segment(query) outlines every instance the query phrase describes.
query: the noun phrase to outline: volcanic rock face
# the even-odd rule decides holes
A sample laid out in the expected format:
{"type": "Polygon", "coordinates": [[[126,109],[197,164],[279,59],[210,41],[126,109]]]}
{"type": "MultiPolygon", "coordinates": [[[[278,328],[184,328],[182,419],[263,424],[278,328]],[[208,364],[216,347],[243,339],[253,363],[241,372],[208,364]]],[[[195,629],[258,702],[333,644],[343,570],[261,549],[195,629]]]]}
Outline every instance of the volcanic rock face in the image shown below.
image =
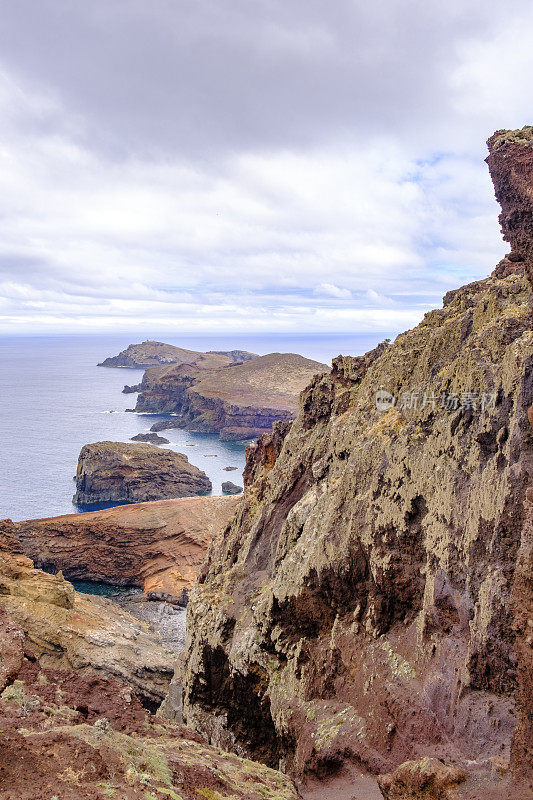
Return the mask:
{"type": "MultiPolygon", "coordinates": [[[[184,705],[186,722],[208,733],[212,741],[277,764],[281,758],[292,774],[332,772],[347,760],[378,773],[392,772],[400,763],[427,757],[478,770],[478,787],[495,775],[494,764],[506,761],[519,713],[521,717],[512,751],[511,772],[516,779],[527,780],[529,768],[525,763],[531,740],[531,634],[525,634],[531,597],[531,519],[525,493],[532,482],[533,430],[527,416],[533,397],[533,332],[531,322],[531,288],[517,262],[517,273],[490,277],[448,295],[444,309],[430,312],[418,327],[362,358],[336,358],[331,375],[316,377],[302,396],[299,414],[293,424],[278,426],[248,451],[245,496],[223,539],[213,548],[190,602],[184,705]],[[386,392],[397,399],[387,407],[386,392]]],[[[410,769],[406,768],[387,783],[391,793],[410,769]]]]}
{"type": "Polygon", "coordinates": [[[496,132],[488,141],[489,153],[487,160],[495,188],[496,197],[502,208],[499,219],[502,229],[504,239],[511,244],[511,252],[499,266],[499,272],[516,270],[522,268],[533,282],[533,189],[532,185],[533,163],[533,126],[528,126],[520,130],[496,132]]]}
{"type": "Polygon", "coordinates": [[[186,455],[169,450],[161,450],[149,444],[133,444],[107,441],[85,445],[80,452],[76,477],[76,492],[72,502],[80,504],[90,504],[103,502],[134,503],[171,498],[187,497],[211,491],[212,485],[205,473],[190,463],[186,455]]]}
{"type": "Polygon", "coordinates": [[[238,502],[236,498],[204,497],[160,501],[38,520],[10,523],[20,541],[26,554],[32,558],[37,566],[60,571],[70,580],[88,580],[141,587],[147,592],[161,592],[177,600],[184,588],[189,589],[193,585],[209,544],[223,529],[233,513],[238,502]]]}
{"type": "MultiPolygon", "coordinates": [[[[185,349],[155,341],[147,340],[142,343],[129,345],[126,349],[116,356],[107,358],[97,366],[110,367],[143,368],[169,364],[195,364],[202,368],[215,368],[256,358],[255,354],[244,351],[235,350],[231,351],[213,351],[206,353],[185,349]]],[[[136,391],[136,387],[127,387],[129,391],[136,391]]]]}
{"type": "MultiPolygon", "coordinates": [[[[168,422],[169,427],[181,427],[194,431],[219,433],[224,440],[239,440],[256,437],[269,430],[277,420],[292,420],[297,410],[299,394],[316,374],[329,371],[327,366],[294,354],[270,354],[245,363],[208,371],[194,366],[171,366],[148,370],[143,379],[136,407],[137,411],[174,413],[178,416],[168,422]]],[[[164,430],[167,422],[156,423],[151,430],[164,430]]]]}
{"type": "MultiPolygon", "coordinates": [[[[34,568],[31,559],[12,550],[13,524],[5,520],[0,522],[0,608],[3,637],[10,634],[10,625],[2,625],[6,615],[23,632],[27,645],[43,665],[55,669],[74,669],[84,675],[99,675],[109,678],[120,678],[128,683],[132,690],[150,704],[159,705],[166,695],[172,674],[170,655],[163,649],[156,636],[148,632],[139,621],[123,611],[108,599],[78,593],[61,575],[51,575],[34,568]]],[[[1,654],[0,665],[12,681],[20,654],[12,647],[20,633],[11,635],[11,646],[6,646],[5,638],[0,639],[1,654]]]]}

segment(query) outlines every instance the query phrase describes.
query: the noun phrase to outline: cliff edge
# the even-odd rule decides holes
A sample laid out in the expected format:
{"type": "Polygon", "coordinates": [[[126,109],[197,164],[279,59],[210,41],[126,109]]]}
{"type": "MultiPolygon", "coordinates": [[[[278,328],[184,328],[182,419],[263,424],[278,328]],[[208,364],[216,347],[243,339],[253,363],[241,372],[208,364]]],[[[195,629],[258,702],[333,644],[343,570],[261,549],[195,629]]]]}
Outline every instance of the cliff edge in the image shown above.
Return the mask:
{"type": "Polygon", "coordinates": [[[210,370],[193,365],[173,365],[147,370],[142,381],[136,407],[137,411],[174,414],[173,419],[154,424],[151,430],[162,430],[172,427],[180,427],[199,432],[218,433],[224,440],[240,440],[257,437],[269,430],[276,421],[293,419],[297,411],[299,394],[316,374],[329,371],[328,365],[294,354],[273,353],[247,362],[210,370]]]}

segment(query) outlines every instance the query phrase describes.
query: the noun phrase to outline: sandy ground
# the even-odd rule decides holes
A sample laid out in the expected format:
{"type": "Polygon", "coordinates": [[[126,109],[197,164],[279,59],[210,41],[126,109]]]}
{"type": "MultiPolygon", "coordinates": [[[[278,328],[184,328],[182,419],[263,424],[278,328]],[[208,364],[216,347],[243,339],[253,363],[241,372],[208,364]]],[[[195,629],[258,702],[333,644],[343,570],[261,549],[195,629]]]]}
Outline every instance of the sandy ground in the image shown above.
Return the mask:
{"type": "Polygon", "coordinates": [[[306,785],[298,787],[303,800],[384,800],[375,778],[364,774],[353,768],[344,768],[337,776],[327,779],[309,781],[306,785]]]}

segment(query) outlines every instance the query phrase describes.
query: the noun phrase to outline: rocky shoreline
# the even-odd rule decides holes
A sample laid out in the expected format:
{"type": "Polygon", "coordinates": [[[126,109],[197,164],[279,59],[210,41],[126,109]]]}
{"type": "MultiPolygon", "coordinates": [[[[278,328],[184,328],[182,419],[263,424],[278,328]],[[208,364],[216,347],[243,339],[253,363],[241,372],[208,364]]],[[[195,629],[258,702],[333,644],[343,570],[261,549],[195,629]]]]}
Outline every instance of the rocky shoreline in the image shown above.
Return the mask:
{"type": "Polygon", "coordinates": [[[256,438],[272,428],[275,422],[293,419],[297,410],[299,394],[315,375],[329,371],[329,366],[294,354],[269,354],[244,363],[216,369],[201,369],[197,366],[179,365],[148,369],[142,380],[135,411],[154,413],[172,413],[173,419],[155,423],[150,430],[157,432],[175,427],[197,432],[216,433],[225,441],[238,441],[256,438]]]}
{"type": "Polygon", "coordinates": [[[231,497],[200,497],[167,500],[121,506],[95,511],[49,518],[10,523],[10,529],[20,542],[25,553],[39,567],[61,573],[71,580],[82,580],[128,586],[138,586],[146,593],[165,593],[172,602],[180,602],[183,589],[189,589],[193,586],[209,545],[222,531],[235,510],[238,500],[231,497]]]}

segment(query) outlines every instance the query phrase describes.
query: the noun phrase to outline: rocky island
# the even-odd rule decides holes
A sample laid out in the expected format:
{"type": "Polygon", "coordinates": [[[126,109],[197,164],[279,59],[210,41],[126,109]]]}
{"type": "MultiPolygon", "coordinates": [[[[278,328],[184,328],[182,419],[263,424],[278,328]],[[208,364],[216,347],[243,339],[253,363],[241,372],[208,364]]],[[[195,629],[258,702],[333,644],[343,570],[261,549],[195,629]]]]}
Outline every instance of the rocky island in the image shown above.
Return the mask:
{"type": "Polygon", "coordinates": [[[273,353],[247,362],[215,369],[204,369],[188,365],[172,365],[147,370],[142,381],[136,407],[137,411],[156,413],[172,413],[174,418],[153,424],[152,431],[178,427],[200,432],[218,433],[223,440],[241,440],[255,438],[271,428],[275,421],[292,419],[297,411],[299,394],[316,374],[328,372],[329,366],[294,354],[273,353]]]}
{"type": "MultiPolygon", "coordinates": [[[[108,357],[97,366],[144,369],[154,366],[173,364],[184,364],[195,365],[201,368],[215,368],[235,363],[241,363],[258,357],[256,354],[241,350],[200,352],[182,348],[156,341],[148,340],[138,344],[132,344],[116,356],[108,357]]],[[[128,391],[135,391],[137,387],[126,387],[128,391]]]]}
{"type": "Polygon", "coordinates": [[[211,491],[213,485],[205,473],[190,463],[186,455],[169,450],[162,450],[151,444],[135,444],[105,441],[85,445],[80,452],[76,477],[76,492],[72,501],[77,504],[90,504],[106,502],[125,503],[136,503],[153,500],[194,496],[211,491]]]}
{"type": "Polygon", "coordinates": [[[150,433],[140,433],[132,437],[131,436],[131,441],[135,441],[142,442],[159,445],[168,444],[170,443],[168,439],[159,436],[157,433],[152,432],[150,433]]]}

